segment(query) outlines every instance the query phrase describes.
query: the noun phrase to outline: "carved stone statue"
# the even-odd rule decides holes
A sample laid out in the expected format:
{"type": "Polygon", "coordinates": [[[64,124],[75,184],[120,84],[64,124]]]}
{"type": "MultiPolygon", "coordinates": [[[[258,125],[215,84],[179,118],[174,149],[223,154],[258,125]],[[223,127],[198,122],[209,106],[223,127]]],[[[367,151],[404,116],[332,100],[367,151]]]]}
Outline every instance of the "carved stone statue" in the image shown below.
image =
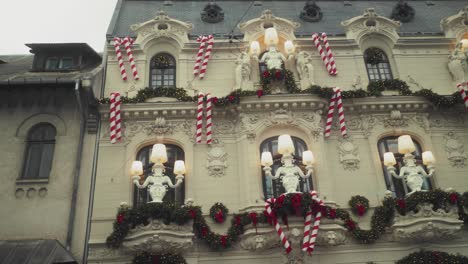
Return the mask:
{"type": "Polygon", "coordinates": [[[296,56],[296,69],[298,73],[299,77],[301,81],[301,85],[303,88],[307,88],[310,86],[315,84],[314,81],[314,71],[312,63],[311,56],[308,52],[304,51],[300,51],[296,56]]]}
{"type": "Polygon", "coordinates": [[[468,56],[468,51],[463,53],[462,48],[462,44],[463,43],[459,42],[452,53],[448,58],[449,58],[448,67],[451,74],[455,82],[458,83],[462,82],[468,78],[464,77],[467,76],[468,68],[468,64],[467,60],[468,56]]]}
{"type": "Polygon", "coordinates": [[[403,160],[405,165],[400,169],[399,175],[392,173],[393,176],[397,178],[402,178],[406,180],[407,185],[412,191],[406,195],[409,195],[417,191],[421,191],[424,182],[423,178],[427,178],[432,176],[434,172],[432,169],[428,175],[421,165],[416,165],[416,161],[412,155],[410,157],[405,157],[403,160]]]}
{"type": "Polygon", "coordinates": [[[282,65],[283,63],[286,59],[283,54],[278,51],[277,51],[275,47],[270,47],[268,51],[264,53],[260,61],[261,62],[265,62],[268,70],[277,69],[282,69],[282,65]]]}
{"type": "Polygon", "coordinates": [[[251,72],[250,57],[247,53],[248,52],[242,52],[239,56],[236,62],[237,65],[235,71],[235,81],[236,81],[234,89],[240,89],[245,88],[243,89],[250,88],[246,86],[252,86],[250,85],[249,84],[251,72]]]}

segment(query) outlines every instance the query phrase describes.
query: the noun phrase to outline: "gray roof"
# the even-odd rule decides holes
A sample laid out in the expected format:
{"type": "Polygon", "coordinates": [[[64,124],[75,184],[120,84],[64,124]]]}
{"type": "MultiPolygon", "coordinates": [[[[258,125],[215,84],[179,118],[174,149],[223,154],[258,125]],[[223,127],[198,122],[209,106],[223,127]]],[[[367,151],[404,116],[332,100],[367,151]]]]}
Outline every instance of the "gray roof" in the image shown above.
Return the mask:
{"type": "Polygon", "coordinates": [[[22,240],[20,241],[0,241],[0,263],[30,264],[41,264],[64,263],[78,263],[64,247],[56,240],[22,240]]]}
{"type": "Polygon", "coordinates": [[[0,81],[17,77],[15,76],[20,76],[26,73],[31,70],[34,57],[34,55],[28,54],[24,55],[8,55],[4,56],[0,55],[0,60],[4,61],[5,63],[0,64],[0,81]]]}
{"type": "MultiPolygon", "coordinates": [[[[298,22],[302,25],[296,30],[296,35],[310,35],[314,32],[326,32],[330,35],[337,35],[345,33],[339,22],[363,14],[365,9],[371,7],[375,8],[377,14],[389,17],[394,7],[398,1],[329,1],[317,1],[316,3],[324,14],[322,20],[318,22],[310,22],[302,21],[299,17],[300,12],[302,11],[306,1],[291,0],[287,1],[261,1],[261,6],[251,5],[255,1],[227,0],[219,0],[215,3],[224,10],[224,21],[214,24],[202,22],[200,13],[209,1],[196,1],[174,0],[171,6],[164,5],[164,1],[141,1],[119,0],[107,33],[108,37],[115,36],[135,36],[130,29],[130,25],[147,21],[153,19],[159,10],[165,10],[170,17],[183,21],[192,23],[194,27],[191,33],[194,36],[204,34],[227,35],[234,29],[234,34],[240,34],[237,28],[237,24],[260,16],[265,9],[270,9],[275,16],[298,22]],[[349,2],[352,6],[345,6],[343,2],[349,2]],[[242,15],[248,11],[242,19],[242,15]]],[[[437,1],[407,1],[415,10],[415,16],[412,22],[404,23],[400,29],[400,33],[431,33],[436,34],[441,32],[440,23],[441,19],[458,13],[468,2],[464,0],[441,0],[437,1]],[[435,5],[430,5],[426,3],[431,2],[435,5]]]]}

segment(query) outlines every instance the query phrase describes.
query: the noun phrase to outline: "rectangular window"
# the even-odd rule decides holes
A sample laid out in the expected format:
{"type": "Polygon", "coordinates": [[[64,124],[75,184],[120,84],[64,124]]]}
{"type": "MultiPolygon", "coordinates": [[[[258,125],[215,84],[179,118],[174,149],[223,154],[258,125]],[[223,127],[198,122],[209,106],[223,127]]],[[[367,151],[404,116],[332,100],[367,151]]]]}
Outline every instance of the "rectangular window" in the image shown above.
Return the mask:
{"type": "Polygon", "coordinates": [[[60,69],[68,69],[72,67],[73,65],[73,59],[70,57],[64,57],[60,59],[59,68],[60,69]]]}
{"type": "Polygon", "coordinates": [[[47,58],[45,66],[46,71],[47,70],[56,70],[58,65],[58,58],[56,57],[49,57],[51,58],[47,58]]]}

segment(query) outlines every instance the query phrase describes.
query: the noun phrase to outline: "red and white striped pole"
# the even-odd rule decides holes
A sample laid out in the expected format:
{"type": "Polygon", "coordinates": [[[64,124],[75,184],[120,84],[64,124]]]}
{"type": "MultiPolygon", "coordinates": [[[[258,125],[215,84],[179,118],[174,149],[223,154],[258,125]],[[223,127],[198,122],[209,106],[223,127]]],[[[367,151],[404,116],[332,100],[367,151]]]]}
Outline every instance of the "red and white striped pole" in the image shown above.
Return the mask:
{"type": "Polygon", "coordinates": [[[286,250],[286,253],[290,253],[292,249],[290,244],[285,235],[278,221],[271,208],[271,204],[275,202],[275,198],[269,198],[266,203],[265,206],[267,213],[273,220],[273,224],[275,225],[275,229],[277,233],[280,238],[282,244],[286,250]]]}
{"type": "Polygon", "coordinates": [[[208,44],[206,49],[204,58],[203,62],[201,66],[200,75],[199,74],[200,79],[203,79],[205,75],[207,68],[208,63],[211,55],[212,49],[214,43],[214,39],[212,35],[209,35],[207,40],[208,44]]]}
{"type": "Polygon", "coordinates": [[[320,42],[320,38],[318,34],[316,33],[315,32],[312,36],[312,37],[314,44],[316,47],[328,72],[330,73],[329,67],[330,67],[328,59],[325,54],[325,52],[324,52],[320,42]]]}
{"type": "Polygon", "coordinates": [[[206,99],[207,97],[206,112],[206,140],[207,144],[212,144],[212,98],[210,94],[207,94],[206,99]]]}
{"type": "MultiPolygon", "coordinates": [[[[315,215],[314,223],[310,237],[309,244],[309,248],[308,250],[310,256],[314,250],[320,224],[322,214],[320,210],[315,215]]],[[[323,206],[323,200],[319,199],[316,191],[311,191],[310,193],[312,197],[312,199],[316,201],[321,206],[323,206]]]]}
{"type": "Polygon", "coordinates": [[[200,43],[199,49],[197,55],[196,61],[194,66],[193,73],[195,76],[198,75],[202,61],[202,59],[206,43],[207,39],[207,37],[203,36],[199,36],[196,41],[200,43]]]}
{"type": "Polygon", "coordinates": [[[468,86],[468,82],[463,82],[458,84],[457,83],[457,88],[459,89],[461,96],[464,102],[466,108],[468,109],[468,98],[466,94],[466,89],[468,86]]]}
{"type": "Polygon", "coordinates": [[[199,91],[198,96],[197,113],[196,132],[196,142],[197,144],[201,144],[202,142],[202,137],[203,117],[203,110],[204,98],[204,94],[200,92],[199,91]]]}
{"type": "Polygon", "coordinates": [[[340,126],[341,135],[344,137],[347,135],[346,123],[345,122],[344,109],[342,101],[341,91],[338,87],[333,89],[334,93],[330,101],[327,117],[325,129],[325,138],[328,138],[330,136],[331,132],[332,123],[335,109],[338,108],[338,115],[340,126]]]}
{"type": "Polygon", "coordinates": [[[330,100],[326,123],[325,130],[325,138],[327,138],[330,136],[334,112],[336,101],[336,93],[334,93],[331,98],[330,100]]]}
{"type": "Polygon", "coordinates": [[[309,247],[310,231],[312,220],[312,212],[309,208],[309,211],[307,211],[304,226],[304,234],[302,246],[302,251],[308,251],[309,247]]]}
{"type": "Polygon", "coordinates": [[[322,40],[325,46],[326,54],[326,56],[329,62],[327,68],[328,71],[330,75],[335,75],[337,74],[337,70],[334,58],[333,53],[329,45],[329,44],[326,32],[322,33],[322,40]]]}
{"type": "Polygon", "coordinates": [[[117,37],[115,37],[114,40],[114,49],[118,60],[120,71],[121,76],[122,80],[126,81],[127,80],[127,76],[123,61],[122,54],[120,49],[121,39],[117,37]]]}
{"type": "Polygon", "coordinates": [[[125,47],[127,55],[128,56],[132,71],[134,81],[135,80],[139,80],[138,72],[135,64],[133,54],[130,45],[133,45],[134,41],[129,37],[128,36],[124,38],[123,43],[125,47]]]}
{"type": "Polygon", "coordinates": [[[341,91],[339,88],[335,88],[337,103],[338,110],[338,114],[340,126],[341,135],[344,137],[347,135],[346,123],[345,122],[344,110],[342,100],[341,91]]]}
{"type": "Polygon", "coordinates": [[[120,94],[118,93],[111,93],[110,98],[110,138],[111,144],[115,144],[117,140],[121,140],[121,122],[120,107],[121,103],[120,98],[120,94]]]}

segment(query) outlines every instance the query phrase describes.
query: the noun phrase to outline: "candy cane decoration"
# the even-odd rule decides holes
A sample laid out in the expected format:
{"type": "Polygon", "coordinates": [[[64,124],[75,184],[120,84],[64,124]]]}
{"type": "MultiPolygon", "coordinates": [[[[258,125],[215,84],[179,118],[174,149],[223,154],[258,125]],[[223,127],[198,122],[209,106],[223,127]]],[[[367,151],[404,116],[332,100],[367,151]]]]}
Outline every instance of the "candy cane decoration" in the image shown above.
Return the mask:
{"type": "Polygon", "coordinates": [[[325,33],[326,32],[322,33],[322,40],[325,46],[326,54],[327,52],[326,56],[329,61],[327,68],[328,71],[330,75],[336,75],[337,73],[336,65],[335,62],[334,57],[328,42],[327,34],[325,33]]]}
{"type": "Polygon", "coordinates": [[[329,74],[330,75],[336,75],[337,71],[335,61],[333,55],[333,54],[329,45],[327,36],[324,32],[322,35],[322,39],[316,32],[312,36],[313,41],[329,74]],[[321,45],[320,41],[321,39],[324,43],[326,49],[326,53],[323,49],[321,45]]]}
{"type": "Polygon", "coordinates": [[[203,53],[205,48],[206,42],[208,38],[204,36],[201,36],[197,38],[197,42],[201,43],[200,44],[199,49],[194,67],[193,72],[194,76],[198,75],[200,68],[201,63],[202,61],[203,53]]]}
{"type": "Polygon", "coordinates": [[[131,67],[133,75],[133,79],[135,80],[139,80],[138,72],[137,71],[136,66],[133,55],[130,45],[134,44],[134,40],[129,37],[125,37],[122,43],[124,44],[126,51],[131,67]]]}
{"type": "Polygon", "coordinates": [[[204,94],[200,92],[198,95],[197,115],[196,130],[196,142],[197,144],[201,144],[202,142],[202,138],[203,114],[203,108],[204,94]]]}
{"type": "Polygon", "coordinates": [[[120,49],[121,39],[117,37],[115,37],[114,40],[114,47],[115,51],[118,61],[120,69],[120,72],[122,80],[126,81],[127,80],[127,76],[123,61],[122,54],[120,49]]]}
{"type": "Polygon", "coordinates": [[[214,41],[214,39],[212,35],[209,35],[207,40],[208,44],[205,52],[205,56],[203,62],[201,66],[200,75],[199,74],[200,79],[203,79],[206,72],[207,67],[210,57],[214,41]]]}
{"type": "Polygon", "coordinates": [[[458,84],[457,83],[457,88],[459,89],[461,96],[464,102],[466,108],[468,109],[468,98],[466,94],[465,87],[468,86],[468,82],[463,82],[458,84]]]}
{"type": "Polygon", "coordinates": [[[292,249],[290,244],[285,235],[279,223],[278,222],[276,217],[273,212],[271,208],[271,204],[275,202],[275,198],[269,198],[266,203],[265,206],[267,213],[273,220],[273,224],[275,225],[275,229],[277,232],[278,236],[279,236],[282,243],[288,254],[290,253],[292,249]]]}
{"type": "Polygon", "coordinates": [[[111,144],[115,144],[117,140],[121,140],[121,122],[120,107],[121,103],[120,98],[120,94],[118,93],[111,93],[110,98],[110,138],[111,144]]]}
{"type": "Polygon", "coordinates": [[[335,109],[338,108],[339,121],[340,125],[341,134],[344,138],[347,134],[347,131],[345,121],[344,111],[341,94],[341,90],[338,88],[334,88],[334,93],[331,98],[327,115],[327,117],[325,129],[325,138],[329,137],[331,133],[331,128],[335,109]]]}
{"type": "Polygon", "coordinates": [[[306,214],[306,216],[304,226],[304,234],[302,247],[302,251],[306,251],[310,248],[309,247],[310,231],[312,219],[312,213],[310,209],[309,210],[306,214]]]}
{"type": "MultiPolygon", "coordinates": [[[[318,211],[315,216],[314,223],[310,237],[310,239],[308,245],[308,251],[310,256],[314,250],[315,246],[315,244],[318,233],[320,223],[322,214],[321,211],[318,211]]],[[[316,201],[321,206],[323,206],[323,200],[319,199],[316,191],[311,191],[310,193],[312,197],[312,199],[316,201]]]]}
{"type": "Polygon", "coordinates": [[[206,138],[207,144],[212,144],[212,98],[210,94],[207,94],[206,115],[206,138]]]}

